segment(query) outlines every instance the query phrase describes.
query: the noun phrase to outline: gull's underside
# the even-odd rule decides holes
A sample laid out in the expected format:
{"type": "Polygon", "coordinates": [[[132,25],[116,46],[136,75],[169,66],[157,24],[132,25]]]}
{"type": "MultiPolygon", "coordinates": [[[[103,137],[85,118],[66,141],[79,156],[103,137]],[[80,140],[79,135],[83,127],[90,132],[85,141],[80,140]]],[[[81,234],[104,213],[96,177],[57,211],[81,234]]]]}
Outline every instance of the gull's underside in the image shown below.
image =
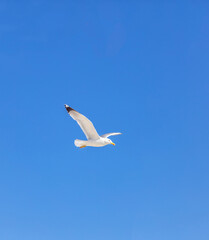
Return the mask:
{"type": "Polygon", "coordinates": [[[97,147],[101,147],[109,144],[116,145],[107,137],[114,135],[118,135],[122,133],[109,133],[99,136],[92,122],[87,118],[86,117],[67,105],[65,105],[65,107],[71,117],[78,123],[85,135],[87,139],[87,141],[83,140],[80,140],[76,139],[74,143],[75,143],[76,146],[82,148],[88,146],[97,147]]]}

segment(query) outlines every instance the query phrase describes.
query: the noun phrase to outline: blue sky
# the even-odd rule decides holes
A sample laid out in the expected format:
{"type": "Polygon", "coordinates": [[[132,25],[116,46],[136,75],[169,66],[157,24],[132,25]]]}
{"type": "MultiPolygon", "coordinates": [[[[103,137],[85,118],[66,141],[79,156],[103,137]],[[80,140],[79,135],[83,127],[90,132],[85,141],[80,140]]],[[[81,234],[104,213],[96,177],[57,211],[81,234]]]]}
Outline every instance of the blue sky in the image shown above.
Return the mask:
{"type": "Polygon", "coordinates": [[[0,96],[1,103],[0,174],[0,239],[9,240],[45,240],[66,239],[81,240],[85,239],[98,240],[185,240],[208,239],[209,235],[209,136],[209,67],[209,3],[205,1],[176,1],[172,3],[163,1],[84,1],[0,1],[0,77],[1,81],[0,96]],[[121,131],[124,135],[112,137],[115,147],[77,149],[73,143],[74,139],[84,139],[85,137],[77,124],[67,114],[63,104],[68,104],[91,119],[100,134],[113,131],[121,131]]]}

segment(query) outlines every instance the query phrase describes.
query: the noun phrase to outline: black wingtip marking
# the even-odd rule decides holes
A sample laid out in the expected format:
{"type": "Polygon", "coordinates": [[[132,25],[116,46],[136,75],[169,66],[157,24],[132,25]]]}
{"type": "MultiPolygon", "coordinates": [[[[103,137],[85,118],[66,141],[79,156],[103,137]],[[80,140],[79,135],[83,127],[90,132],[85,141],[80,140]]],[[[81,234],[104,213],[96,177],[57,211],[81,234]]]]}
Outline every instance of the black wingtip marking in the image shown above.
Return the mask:
{"type": "Polygon", "coordinates": [[[65,104],[64,105],[65,107],[68,112],[68,113],[73,110],[74,110],[74,109],[65,104]]]}

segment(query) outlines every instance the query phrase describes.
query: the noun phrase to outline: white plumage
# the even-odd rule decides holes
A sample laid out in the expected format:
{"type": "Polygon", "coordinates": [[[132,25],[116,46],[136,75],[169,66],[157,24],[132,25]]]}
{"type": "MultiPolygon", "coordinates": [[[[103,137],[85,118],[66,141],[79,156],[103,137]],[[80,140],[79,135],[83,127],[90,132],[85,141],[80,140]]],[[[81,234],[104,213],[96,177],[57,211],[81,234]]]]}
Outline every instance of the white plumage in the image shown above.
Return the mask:
{"type": "Polygon", "coordinates": [[[86,136],[87,140],[88,141],[82,140],[80,140],[76,139],[74,143],[75,143],[75,146],[82,148],[88,146],[97,147],[101,147],[109,144],[116,145],[107,137],[114,135],[119,135],[122,133],[109,133],[99,136],[92,122],[87,118],[83,115],[78,112],[67,105],[65,105],[65,107],[69,114],[79,125],[83,131],[86,136]]]}

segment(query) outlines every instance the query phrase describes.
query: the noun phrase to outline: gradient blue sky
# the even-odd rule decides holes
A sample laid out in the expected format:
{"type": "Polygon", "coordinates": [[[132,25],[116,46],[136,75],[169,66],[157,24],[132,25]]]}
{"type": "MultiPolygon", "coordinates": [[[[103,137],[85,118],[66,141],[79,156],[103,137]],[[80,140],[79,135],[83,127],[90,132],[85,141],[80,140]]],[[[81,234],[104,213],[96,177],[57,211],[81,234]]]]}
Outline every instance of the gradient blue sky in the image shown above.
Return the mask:
{"type": "Polygon", "coordinates": [[[0,91],[1,111],[0,124],[1,128],[0,149],[0,240],[70,240],[128,240],[186,240],[209,240],[209,14],[209,1],[178,1],[174,3],[163,1],[93,1],[4,1],[0,2],[0,91]],[[112,131],[121,131],[124,135],[112,137],[115,147],[77,149],[72,142],[77,138],[83,139],[84,135],[77,124],[67,114],[63,104],[69,105],[89,117],[94,123],[100,134],[112,131]]]}

